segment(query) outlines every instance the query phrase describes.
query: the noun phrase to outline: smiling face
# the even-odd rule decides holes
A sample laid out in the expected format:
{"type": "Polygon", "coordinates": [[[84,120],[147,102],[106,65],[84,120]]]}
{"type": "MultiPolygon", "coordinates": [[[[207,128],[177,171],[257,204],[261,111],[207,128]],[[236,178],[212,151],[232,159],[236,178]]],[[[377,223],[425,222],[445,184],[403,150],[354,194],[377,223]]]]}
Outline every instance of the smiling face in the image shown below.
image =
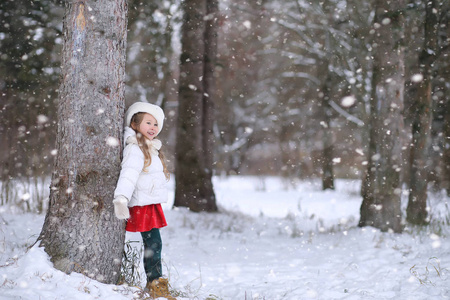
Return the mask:
{"type": "MultiPolygon", "coordinates": [[[[147,113],[143,113],[142,116],[138,116],[137,115],[136,120],[132,120],[132,123],[131,125],[134,130],[141,134],[146,138],[150,140],[153,140],[157,135],[159,130],[157,121],[156,120],[153,116],[147,113]],[[141,122],[139,122],[140,117],[143,117],[142,118],[141,122]]],[[[135,119],[134,116],[133,119],[135,119]]]]}

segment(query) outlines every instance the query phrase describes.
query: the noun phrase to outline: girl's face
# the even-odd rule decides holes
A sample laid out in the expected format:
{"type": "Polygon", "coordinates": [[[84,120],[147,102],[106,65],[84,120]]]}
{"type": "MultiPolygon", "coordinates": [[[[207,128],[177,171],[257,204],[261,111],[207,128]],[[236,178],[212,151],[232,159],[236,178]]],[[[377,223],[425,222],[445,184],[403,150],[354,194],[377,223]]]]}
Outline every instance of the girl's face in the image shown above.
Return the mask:
{"type": "Polygon", "coordinates": [[[159,128],[156,119],[151,115],[147,113],[145,113],[141,122],[137,127],[138,128],[133,128],[143,135],[145,137],[150,140],[152,140],[157,136],[159,128]]]}

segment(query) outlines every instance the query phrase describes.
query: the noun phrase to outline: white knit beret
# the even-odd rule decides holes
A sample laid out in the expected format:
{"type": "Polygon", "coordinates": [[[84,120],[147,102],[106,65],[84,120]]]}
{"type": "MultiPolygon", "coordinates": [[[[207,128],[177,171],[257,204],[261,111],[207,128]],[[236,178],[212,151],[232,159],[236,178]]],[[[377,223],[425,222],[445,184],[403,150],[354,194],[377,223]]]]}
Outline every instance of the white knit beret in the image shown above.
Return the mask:
{"type": "Polygon", "coordinates": [[[163,127],[164,119],[164,113],[162,109],[158,106],[153,104],[142,102],[136,102],[129,107],[125,115],[125,126],[130,126],[131,120],[134,114],[141,112],[144,112],[152,115],[156,120],[158,124],[158,134],[159,134],[163,127]]]}

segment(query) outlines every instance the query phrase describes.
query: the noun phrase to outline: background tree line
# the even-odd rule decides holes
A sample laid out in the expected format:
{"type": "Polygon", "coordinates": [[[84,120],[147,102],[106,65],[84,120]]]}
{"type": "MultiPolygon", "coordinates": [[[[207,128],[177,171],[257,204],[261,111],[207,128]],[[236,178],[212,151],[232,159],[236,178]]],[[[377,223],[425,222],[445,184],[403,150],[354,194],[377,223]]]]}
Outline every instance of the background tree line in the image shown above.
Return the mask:
{"type": "MultiPolygon", "coordinates": [[[[384,7],[393,13],[377,21],[376,7],[383,7],[384,1],[327,0],[322,2],[261,0],[255,1],[219,1],[217,43],[218,47],[214,73],[217,80],[213,98],[215,108],[213,130],[214,142],[212,166],[215,174],[233,174],[284,175],[287,179],[321,177],[325,188],[333,188],[333,178],[366,178],[368,169],[379,150],[370,147],[375,131],[392,130],[373,124],[383,124],[384,116],[373,116],[375,104],[370,102],[378,96],[373,83],[375,67],[382,62],[383,54],[376,61],[377,30],[393,24],[400,29],[392,45],[401,45],[402,56],[397,60],[403,67],[402,101],[396,117],[403,121],[396,137],[401,154],[398,167],[399,183],[410,185],[411,176],[419,173],[433,188],[450,190],[449,97],[448,1],[403,1],[396,7],[384,7]],[[415,149],[422,149],[420,160],[409,160],[415,149]],[[420,93],[429,93],[429,103],[417,98],[420,93]],[[428,114],[429,126],[422,120],[428,114]],[[423,132],[418,129],[427,127],[431,130],[423,132]]],[[[0,109],[2,204],[14,197],[11,187],[15,180],[31,185],[51,174],[53,166],[56,130],[56,107],[60,70],[63,7],[60,1],[3,1],[0,5],[0,83],[1,95],[0,109]]],[[[130,0],[128,4],[128,37],[126,75],[126,106],[137,100],[153,102],[164,107],[168,120],[163,132],[169,151],[169,160],[174,171],[179,81],[179,56],[181,45],[182,2],[173,0],[145,2],[130,0]]],[[[31,209],[43,210],[42,204],[23,201],[31,209]]]]}

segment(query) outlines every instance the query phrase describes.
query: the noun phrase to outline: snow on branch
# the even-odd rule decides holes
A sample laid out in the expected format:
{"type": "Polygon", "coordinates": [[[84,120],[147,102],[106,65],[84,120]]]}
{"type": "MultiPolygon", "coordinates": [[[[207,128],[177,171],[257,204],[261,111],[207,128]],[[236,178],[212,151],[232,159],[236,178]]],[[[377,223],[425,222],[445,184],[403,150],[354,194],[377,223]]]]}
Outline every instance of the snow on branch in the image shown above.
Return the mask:
{"type": "Polygon", "coordinates": [[[330,106],[336,110],[337,112],[343,116],[349,121],[353,122],[359,126],[364,126],[364,122],[356,117],[348,113],[344,110],[337,104],[334,101],[330,100],[329,101],[330,106]]]}
{"type": "Polygon", "coordinates": [[[234,141],[231,145],[226,145],[226,143],[223,147],[223,152],[228,153],[226,152],[231,152],[239,149],[247,143],[248,143],[248,138],[252,135],[253,131],[254,130],[247,130],[249,129],[245,130],[244,135],[234,141]]]}
{"type": "Polygon", "coordinates": [[[321,83],[321,81],[316,77],[310,74],[303,72],[294,72],[290,71],[288,72],[284,72],[282,73],[282,77],[287,78],[304,78],[309,80],[315,84],[318,85],[322,84],[321,83]]]}

